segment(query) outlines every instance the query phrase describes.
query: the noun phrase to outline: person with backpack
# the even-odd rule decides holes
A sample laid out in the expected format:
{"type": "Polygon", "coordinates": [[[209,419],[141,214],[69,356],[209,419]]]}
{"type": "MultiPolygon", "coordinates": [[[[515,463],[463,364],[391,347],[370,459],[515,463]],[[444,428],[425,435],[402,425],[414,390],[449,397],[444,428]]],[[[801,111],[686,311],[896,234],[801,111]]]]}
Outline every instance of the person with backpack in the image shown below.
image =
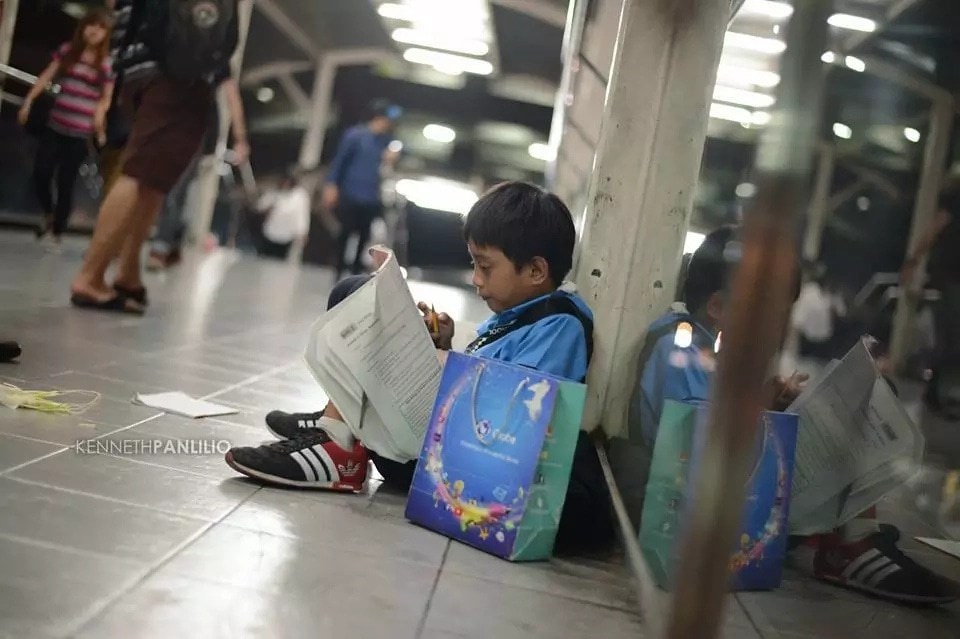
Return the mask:
{"type": "MultiPolygon", "coordinates": [[[[572,266],[576,232],[570,211],[558,197],[534,185],[509,181],[495,187],[478,200],[466,218],[464,235],[474,263],[473,284],[494,315],[478,328],[478,336],[465,351],[479,357],[508,362],[581,383],[585,380],[593,343],[593,315],[584,300],[562,283],[572,266]]],[[[226,463],[239,472],[266,484],[330,490],[362,490],[370,458],[389,485],[401,490],[408,490],[417,464],[415,458],[404,463],[384,458],[355,439],[334,405],[328,403],[324,410],[313,414],[291,414],[275,411],[267,416],[267,428],[283,441],[259,447],[234,448],[226,454],[226,463]],[[311,459],[335,462],[309,465],[311,459]]],[[[568,490],[558,532],[556,552],[573,553],[605,548],[614,537],[610,502],[596,451],[585,432],[581,432],[576,448],[568,490]]],[[[437,318],[425,304],[420,305],[442,359],[452,347],[454,320],[442,313],[437,318]]],[[[372,276],[362,274],[345,279],[332,290],[328,304],[332,308],[362,286],[372,276]]]]}
{"type": "Polygon", "coordinates": [[[119,103],[130,125],[120,174],[105,198],[83,264],[70,285],[71,303],[78,308],[143,314],[147,295],[141,280],[140,253],[167,193],[175,186],[199,148],[207,128],[207,113],[213,102],[219,73],[229,61],[239,42],[238,2],[250,0],[114,0],[116,54],[113,69],[122,82],[119,103]],[[113,260],[119,260],[113,287],[106,284],[105,272],[113,260]]]}
{"type": "Polygon", "coordinates": [[[87,157],[91,138],[96,135],[102,144],[105,134],[105,116],[112,99],[114,80],[109,52],[110,16],[105,10],[93,9],[80,19],[71,41],[58,48],[52,59],[26,97],[17,118],[24,127],[30,122],[36,100],[55,79],[59,79],[61,89],[54,99],[38,148],[33,176],[35,190],[44,212],[44,218],[37,230],[38,240],[51,234],[55,247],[59,246],[73,208],[75,182],[82,162],[87,157]],[[56,199],[53,193],[54,179],[56,183],[56,199]]]}

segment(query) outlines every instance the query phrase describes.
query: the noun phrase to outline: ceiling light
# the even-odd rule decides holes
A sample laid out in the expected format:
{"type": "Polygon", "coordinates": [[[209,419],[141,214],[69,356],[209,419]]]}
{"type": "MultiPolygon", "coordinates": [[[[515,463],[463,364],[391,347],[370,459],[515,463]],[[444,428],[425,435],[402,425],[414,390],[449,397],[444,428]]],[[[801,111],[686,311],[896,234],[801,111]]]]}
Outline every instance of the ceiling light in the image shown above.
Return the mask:
{"type": "Polygon", "coordinates": [[[836,62],[836,54],[831,51],[825,51],[821,57],[821,60],[825,63],[832,64],[836,62]]]}
{"type": "Polygon", "coordinates": [[[551,162],[555,159],[556,155],[555,151],[546,143],[536,142],[529,145],[528,150],[529,155],[533,158],[547,162],[551,162]]]}
{"type": "Polygon", "coordinates": [[[774,97],[768,94],[750,91],[723,86],[715,86],[713,93],[713,99],[717,101],[725,102],[757,108],[765,108],[773,105],[775,101],[774,97]]]}
{"type": "Polygon", "coordinates": [[[780,81],[780,76],[775,72],[746,68],[730,64],[721,64],[718,69],[717,80],[725,84],[746,84],[759,86],[767,88],[777,86],[780,81]]]}
{"type": "Polygon", "coordinates": [[[752,183],[748,182],[745,182],[738,185],[735,190],[736,195],[741,198],[748,199],[754,197],[757,191],[757,187],[752,183]]]}
{"type": "Polygon", "coordinates": [[[759,37],[737,32],[727,32],[724,39],[724,46],[743,49],[770,54],[777,54],[781,53],[785,50],[786,46],[785,42],[779,39],[759,37]]]}
{"type": "Polygon", "coordinates": [[[835,122],[832,127],[833,132],[836,137],[843,139],[851,139],[853,132],[851,128],[843,123],[835,122]]]}
{"type": "Polygon", "coordinates": [[[793,12],[793,7],[789,4],[785,2],[779,2],[767,0],[745,0],[739,12],[748,14],[761,15],[777,19],[783,19],[791,16],[793,12]]]}
{"type": "Polygon", "coordinates": [[[476,192],[456,182],[434,178],[427,178],[419,180],[406,178],[397,181],[395,191],[419,207],[428,209],[453,212],[465,215],[479,198],[476,192]]]}
{"type": "Polygon", "coordinates": [[[765,111],[757,111],[752,114],[751,119],[751,124],[759,126],[765,126],[770,123],[772,117],[770,113],[765,111]]]}
{"type": "Polygon", "coordinates": [[[485,56],[489,51],[489,47],[486,43],[479,40],[453,38],[408,28],[398,28],[392,32],[391,36],[393,40],[401,43],[449,51],[476,56],[485,56]]]}
{"type": "Polygon", "coordinates": [[[378,14],[383,17],[391,19],[402,20],[412,20],[416,15],[414,8],[408,5],[403,5],[391,3],[385,3],[378,6],[378,14]]]}
{"type": "Polygon", "coordinates": [[[870,199],[865,196],[859,196],[856,201],[857,207],[860,211],[864,212],[869,210],[871,203],[870,199]]]}
{"type": "Polygon", "coordinates": [[[412,48],[405,51],[403,55],[404,59],[410,62],[441,68],[446,72],[453,68],[457,68],[464,72],[487,76],[493,72],[493,65],[488,61],[418,48],[412,48]]]}
{"type": "Polygon", "coordinates": [[[752,113],[748,110],[740,107],[719,103],[712,103],[710,109],[709,115],[712,118],[747,124],[751,123],[752,119],[752,113]]]}
{"type": "Polygon", "coordinates": [[[906,127],[903,131],[904,137],[909,141],[913,143],[919,142],[921,138],[921,132],[915,128],[911,127],[906,127]]]}
{"type": "Polygon", "coordinates": [[[846,67],[854,71],[863,73],[866,69],[866,65],[864,61],[856,57],[852,56],[846,56],[844,60],[846,67]]]}
{"type": "Polygon", "coordinates": [[[424,127],[423,132],[424,137],[429,140],[441,143],[452,143],[456,138],[456,133],[454,129],[440,124],[429,124],[424,127]]]}
{"type": "Polygon", "coordinates": [[[273,89],[265,86],[258,89],[256,94],[256,98],[259,102],[264,103],[268,103],[272,101],[275,97],[275,93],[273,89]]]}
{"type": "Polygon", "coordinates": [[[838,13],[830,16],[827,23],[834,27],[863,32],[872,32],[876,30],[877,26],[876,22],[870,19],[848,14],[838,13]]]}

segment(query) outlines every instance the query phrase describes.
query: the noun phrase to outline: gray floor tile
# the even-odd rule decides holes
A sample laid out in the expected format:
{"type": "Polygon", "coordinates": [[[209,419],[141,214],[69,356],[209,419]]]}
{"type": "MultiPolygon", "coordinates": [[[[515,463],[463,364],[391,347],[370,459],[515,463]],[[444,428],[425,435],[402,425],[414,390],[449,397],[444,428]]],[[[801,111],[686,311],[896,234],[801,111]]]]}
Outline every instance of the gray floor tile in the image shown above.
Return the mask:
{"type": "Polygon", "coordinates": [[[187,518],[86,495],[0,478],[0,534],[54,545],[65,548],[113,556],[133,561],[151,563],[161,558],[208,524],[197,519],[187,518]]]}
{"type": "Polygon", "coordinates": [[[117,593],[128,587],[141,575],[146,572],[146,566],[138,563],[35,545],[0,537],[0,635],[23,639],[46,636],[64,637],[78,623],[117,593]]]}
{"type": "MultiPolygon", "coordinates": [[[[16,466],[61,449],[59,445],[43,442],[30,440],[3,434],[0,434],[0,474],[16,466]]],[[[6,410],[1,406],[0,410],[6,410]]]]}
{"type": "Polygon", "coordinates": [[[368,500],[360,495],[340,495],[318,492],[308,493],[278,489],[263,489],[225,518],[224,523],[258,531],[335,546],[345,551],[379,557],[387,557],[421,563],[435,567],[440,565],[448,541],[444,537],[396,519],[365,512],[368,500]]]}
{"type": "Polygon", "coordinates": [[[580,601],[560,598],[556,596],[446,572],[442,572],[429,611],[422,636],[426,639],[437,639],[443,637],[470,637],[487,636],[502,639],[554,639],[558,637],[602,637],[609,639],[645,637],[639,618],[630,612],[597,606],[580,601]]]}
{"type": "Polygon", "coordinates": [[[191,473],[142,463],[105,454],[79,454],[73,449],[11,473],[12,477],[46,485],[102,496],[185,516],[217,521],[258,489],[255,485],[241,482],[223,482],[191,473]]]}

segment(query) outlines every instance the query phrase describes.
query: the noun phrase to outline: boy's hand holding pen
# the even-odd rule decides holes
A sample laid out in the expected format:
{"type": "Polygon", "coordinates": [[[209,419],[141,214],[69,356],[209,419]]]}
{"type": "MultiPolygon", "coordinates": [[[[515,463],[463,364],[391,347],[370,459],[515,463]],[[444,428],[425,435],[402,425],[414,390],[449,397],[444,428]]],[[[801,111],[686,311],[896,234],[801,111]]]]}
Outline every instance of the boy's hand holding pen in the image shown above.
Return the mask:
{"type": "Polygon", "coordinates": [[[423,302],[418,303],[419,310],[423,313],[426,325],[436,347],[441,350],[450,350],[452,347],[452,339],[454,335],[454,321],[445,313],[437,313],[434,307],[423,302]]]}

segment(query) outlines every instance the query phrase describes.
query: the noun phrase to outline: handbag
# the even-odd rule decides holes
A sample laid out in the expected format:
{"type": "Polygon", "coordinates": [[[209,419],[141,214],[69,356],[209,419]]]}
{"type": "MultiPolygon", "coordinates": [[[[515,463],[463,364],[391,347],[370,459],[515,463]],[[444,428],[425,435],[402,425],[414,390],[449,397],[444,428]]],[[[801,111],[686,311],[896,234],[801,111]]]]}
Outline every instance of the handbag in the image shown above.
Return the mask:
{"type": "Polygon", "coordinates": [[[34,101],[31,107],[29,115],[24,127],[28,134],[39,139],[43,137],[48,128],[49,119],[55,100],[55,96],[49,91],[45,89],[34,101]]]}

